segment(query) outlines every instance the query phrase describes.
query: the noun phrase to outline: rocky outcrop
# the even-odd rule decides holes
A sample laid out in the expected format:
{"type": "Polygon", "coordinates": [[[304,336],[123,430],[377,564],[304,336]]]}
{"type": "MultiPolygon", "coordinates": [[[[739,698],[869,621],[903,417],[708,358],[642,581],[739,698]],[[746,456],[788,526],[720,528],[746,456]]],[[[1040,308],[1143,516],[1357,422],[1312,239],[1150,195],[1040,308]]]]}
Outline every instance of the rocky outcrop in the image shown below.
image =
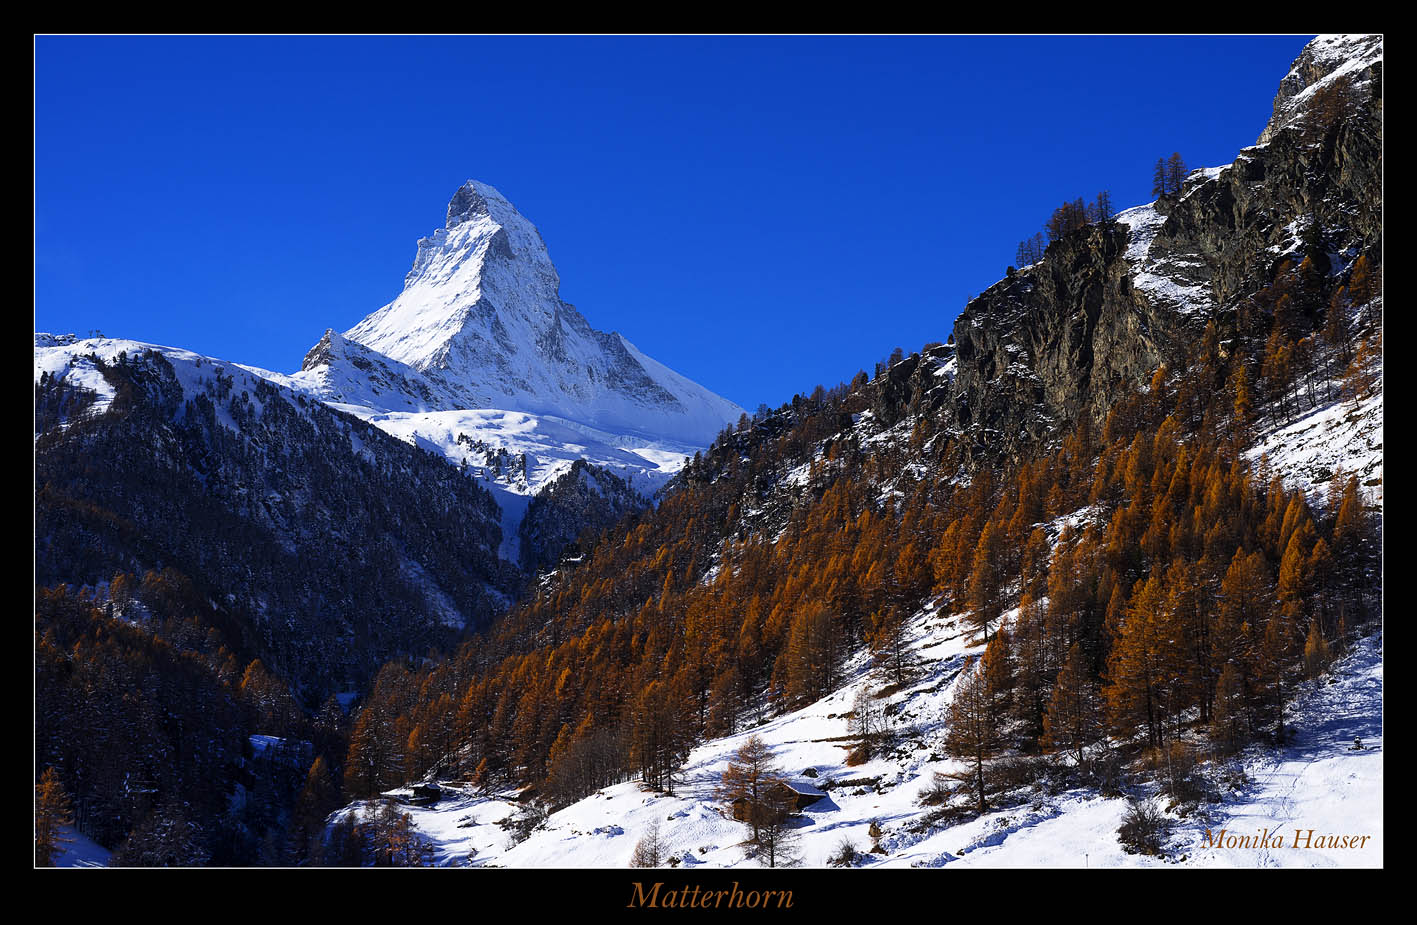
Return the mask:
{"type": "Polygon", "coordinates": [[[1050,245],[1045,260],[996,284],[969,304],[953,328],[958,369],[950,410],[971,448],[971,456],[1013,454],[1048,437],[1055,424],[1107,406],[1121,383],[1132,381],[1163,352],[1153,339],[1166,329],[1132,295],[1122,259],[1128,235],[1122,226],[1092,225],[1050,245]]]}
{"type": "Polygon", "coordinates": [[[1273,115],[1258,139],[1259,144],[1268,143],[1278,131],[1300,114],[1322,85],[1332,80],[1346,79],[1359,92],[1381,95],[1382,35],[1320,35],[1307,45],[1280,83],[1273,105],[1273,115]]]}
{"type": "Polygon", "coordinates": [[[1381,130],[1380,113],[1367,108],[1310,142],[1299,124],[1277,134],[1269,144],[1243,150],[1233,165],[1174,203],[1165,203],[1167,221],[1153,247],[1178,255],[1193,255],[1205,265],[1213,303],[1225,307],[1272,281],[1277,265],[1285,259],[1302,258],[1306,238],[1318,245],[1331,270],[1340,270],[1360,252],[1380,257],[1382,226],[1381,130]]]}
{"type": "MultiPolygon", "coordinates": [[[[1144,387],[1159,366],[1180,364],[1211,320],[1220,326],[1223,338],[1233,326],[1236,305],[1272,282],[1281,263],[1313,255],[1330,288],[1337,288],[1358,254],[1375,264],[1382,258],[1382,116],[1379,96],[1352,96],[1339,115],[1304,112],[1291,85],[1285,97],[1287,118],[1266,144],[1244,149],[1230,166],[1192,172],[1181,192],[1119,214],[1114,221],[1086,225],[1050,244],[1042,261],[1009,275],[969,303],[954,325],[958,370],[948,408],[941,409],[963,437],[974,462],[1010,457],[1051,438],[1082,415],[1099,422],[1118,397],[1144,387]]],[[[1367,73],[1381,64],[1377,63],[1350,67],[1326,54],[1310,55],[1332,74],[1367,73]]],[[[1308,73],[1302,57],[1291,73],[1308,73]]]]}

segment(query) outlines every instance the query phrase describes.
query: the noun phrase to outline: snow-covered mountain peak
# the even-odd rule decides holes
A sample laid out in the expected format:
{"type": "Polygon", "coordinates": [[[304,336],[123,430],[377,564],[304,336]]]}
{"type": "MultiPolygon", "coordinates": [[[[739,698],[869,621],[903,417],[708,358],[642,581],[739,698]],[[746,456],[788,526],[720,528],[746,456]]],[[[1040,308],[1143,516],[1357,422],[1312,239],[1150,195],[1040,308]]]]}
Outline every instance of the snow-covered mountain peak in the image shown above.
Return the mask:
{"type": "Polygon", "coordinates": [[[503,558],[518,560],[518,530],[532,496],[582,460],[626,480],[627,488],[645,497],[665,484],[697,450],[707,447],[724,428],[736,424],[744,410],[645,355],[620,334],[597,331],[559,295],[559,278],[538,230],[496,188],[470,179],[451,196],[444,226],[422,240],[400,296],[343,334],[329,328],[306,355],[298,372],[282,374],[245,366],[247,370],[359,417],[399,439],[440,454],[486,485],[503,511],[503,558]]]}
{"type": "Polygon", "coordinates": [[[469,179],[454,194],[448,204],[444,228],[419,241],[417,257],[405,281],[405,289],[422,282],[443,283],[452,281],[463,267],[479,273],[487,260],[501,258],[516,261],[535,271],[533,277],[546,296],[559,299],[559,278],[539,232],[496,187],[469,179]]]}
{"type": "MultiPolygon", "coordinates": [[[[559,278],[539,231],[495,187],[469,179],[449,201],[445,226],[419,241],[414,263],[400,296],[344,333],[346,339],[436,381],[441,388],[460,396],[457,403],[444,408],[490,408],[552,415],[602,430],[706,445],[743,410],[643,355],[618,334],[598,331],[559,295],[559,278]]],[[[316,359],[338,352],[333,340],[310,354],[316,359]]]]}
{"type": "Polygon", "coordinates": [[[485,216],[500,225],[529,224],[503,194],[493,186],[469,178],[455,193],[449,203],[445,228],[449,230],[466,221],[485,216]]]}

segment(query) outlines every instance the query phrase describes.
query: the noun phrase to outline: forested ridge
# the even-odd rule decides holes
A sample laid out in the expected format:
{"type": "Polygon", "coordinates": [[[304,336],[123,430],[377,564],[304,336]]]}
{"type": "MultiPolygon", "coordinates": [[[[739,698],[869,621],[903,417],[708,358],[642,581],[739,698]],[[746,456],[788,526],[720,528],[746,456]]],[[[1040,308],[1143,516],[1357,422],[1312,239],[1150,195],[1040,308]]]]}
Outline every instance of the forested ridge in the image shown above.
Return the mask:
{"type": "MultiPolygon", "coordinates": [[[[91,358],[116,394],[103,413],[50,422],[36,437],[36,584],[103,585],[116,574],[173,568],[191,580],[232,625],[233,644],[262,658],[317,702],[330,692],[357,688],[387,655],[449,645],[457,633],[426,599],[424,575],[439,587],[459,614],[476,623],[496,612],[496,594],[514,594],[518,576],[496,559],[498,509],[483,488],[431,455],[398,442],[363,423],[251,376],[241,383],[210,365],[204,389],[188,395],[166,356],[152,350],[107,361],[91,358]]],[[[72,389],[43,376],[36,386],[36,407],[55,408],[72,389]]]]}
{"type": "MultiPolygon", "coordinates": [[[[381,662],[398,652],[425,656],[453,645],[467,621],[488,620],[517,589],[521,576],[496,558],[498,509],[485,490],[442,460],[324,406],[210,361],[181,370],[157,350],[75,358],[95,366],[113,395],[101,405],[96,394],[45,373],[36,383],[36,775],[53,766],[70,797],[79,829],[110,849],[132,844],[118,862],[164,863],[141,842],[172,842],[175,830],[190,834],[191,851],[177,850],[178,863],[276,864],[304,853],[294,806],[315,753],[339,768],[347,719],[333,695],[364,690],[381,662]],[[251,735],[290,740],[285,754],[253,749],[251,735]]],[[[337,781],[326,764],[331,796],[318,800],[317,829],[338,799],[337,781]]]]}

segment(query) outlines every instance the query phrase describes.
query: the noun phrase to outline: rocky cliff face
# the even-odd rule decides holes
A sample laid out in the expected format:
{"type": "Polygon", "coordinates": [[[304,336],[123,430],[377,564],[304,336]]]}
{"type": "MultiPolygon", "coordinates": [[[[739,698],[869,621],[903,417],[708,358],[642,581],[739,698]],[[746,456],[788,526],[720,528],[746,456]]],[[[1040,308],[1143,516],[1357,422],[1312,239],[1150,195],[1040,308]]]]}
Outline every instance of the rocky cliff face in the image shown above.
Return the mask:
{"type": "Polygon", "coordinates": [[[1280,263],[1313,254],[1330,287],[1339,285],[1360,253],[1375,264],[1381,259],[1382,121],[1380,82],[1367,77],[1338,114],[1305,106],[1316,75],[1380,75],[1381,41],[1327,41],[1323,36],[1308,47],[1287,78],[1266,143],[1241,150],[1234,164],[1192,172],[1180,193],[1120,213],[1113,221],[1090,224],[1051,243],[1041,262],[1014,272],[971,302],[954,325],[958,372],[947,410],[976,460],[1009,456],[1056,435],[1061,425],[1085,415],[1098,422],[1118,397],[1145,385],[1158,366],[1179,364],[1210,321],[1218,323],[1223,337],[1233,327],[1235,306],[1273,281],[1280,263]],[[1338,48],[1360,57],[1337,61],[1338,48]]]}
{"type": "Polygon", "coordinates": [[[1277,131],[1302,112],[1306,105],[1324,85],[1339,80],[1349,80],[1359,92],[1381,94],[1382,37],[1378,35],[1353,35],[1332,34],[1319,36],[1307,45],[1280,83],[1273,105],[1273,116],[1257,140],[1261,145],[1272,139],[1277,131]]]}
{"type": "Polygon", "coordinates": [[[1052,245],[1044,261],[1001,281],[970,303],[954,327],[958,371],[949,410],[962,433],[970,435],[971,455],[1013,453],[1047,438],[1057,422],[1073,420],[1082,412],[1098,413],[1122,384],[1140,378],[1166,348],[1156,338],[1171,336],[1147,304],[1133,297],[1122,258],[1128,237],[1124,225],[1092,225],[1052,245]]]}

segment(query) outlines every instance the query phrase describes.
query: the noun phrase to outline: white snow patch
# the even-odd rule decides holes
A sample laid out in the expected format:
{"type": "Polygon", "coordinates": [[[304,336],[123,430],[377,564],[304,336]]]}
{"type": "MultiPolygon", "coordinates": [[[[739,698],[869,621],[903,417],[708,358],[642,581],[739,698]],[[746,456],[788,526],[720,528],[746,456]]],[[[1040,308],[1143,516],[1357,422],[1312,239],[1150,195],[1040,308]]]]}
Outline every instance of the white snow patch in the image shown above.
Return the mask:
{"type": "Polygon", "coordinates": [[[1303,489],[1311,498],[1328,488],[1335,474],[1356,475],[1378,504],[1382,504],[1383,454],[1383,396],[1380,390],[1357,403],[1344,399],[1332,400],[1300,416],[1293,421],[1262,434],[1245,456],[1256,466],[1263,460],[1270,476],[1278,475],[1289,489],[1303,489]]]}
{"type": "Polygon", "coordinates": [[[1175,272],[1180,269],[1198,265],[1197,261],[1172,256],[1152,258],[1151,253],[1153,244],[1167,218],[1155,209],[1155,202],[1126,210],[1118,214],[1114,219],[1128,227],[1129,237],[1125,258],[1132,269],[1132,285],[1155,301],[1168,306],[1185,315],[1202,313],[1214,306],[1209,286],[1193,283],[1175,272]]]}
{"type": "Polygon", "coordinates": [[[62,853],[55,858],[55,866],[62,868],[78,867],[89,868],[101,868],[109,866],[112,852],[83,834],[72,826],[60,826],[61,836],[64,840],[62,853]]]}

